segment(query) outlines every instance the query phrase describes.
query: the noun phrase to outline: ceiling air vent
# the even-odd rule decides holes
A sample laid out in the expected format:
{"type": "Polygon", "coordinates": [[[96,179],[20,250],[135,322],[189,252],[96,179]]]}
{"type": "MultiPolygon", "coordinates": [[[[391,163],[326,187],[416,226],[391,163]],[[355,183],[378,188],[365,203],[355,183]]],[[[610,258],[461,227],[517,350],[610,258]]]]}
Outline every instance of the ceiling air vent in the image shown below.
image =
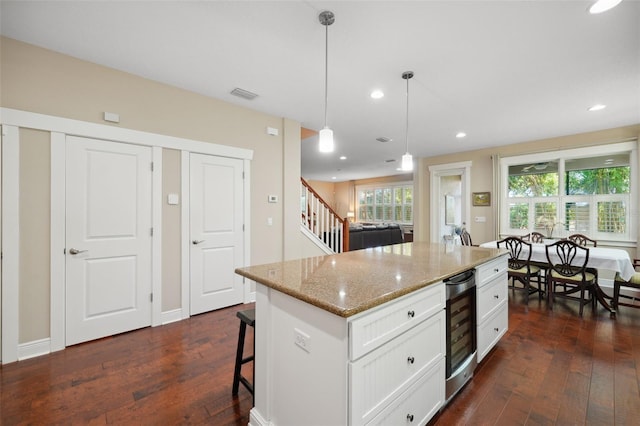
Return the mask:
{"type": "Polygon", "coordinates": [[[387,163],[391,163],[397,161],[394,159],[386,159],[385,162],[387,163]]]}
{"type": "Polygon", "coordinates": [[[392,141],[392,139],[387,137],[379,137],[375,139],[380,142],[385,143],[392,141]]]}
{"type": "Polygon", "coordinates": [[[235,96],[248,100],[252,100],[258,96],[258,95],[249,91],[242,89],[238,88],[234,88],[230,93],[235,96]]]}

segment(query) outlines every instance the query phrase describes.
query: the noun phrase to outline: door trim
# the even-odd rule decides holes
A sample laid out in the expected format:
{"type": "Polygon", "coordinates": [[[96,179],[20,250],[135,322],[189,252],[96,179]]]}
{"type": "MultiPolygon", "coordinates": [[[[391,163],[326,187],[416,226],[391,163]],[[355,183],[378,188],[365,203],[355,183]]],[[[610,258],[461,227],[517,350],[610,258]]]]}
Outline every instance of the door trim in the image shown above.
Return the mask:
{"type": "Polygon", "coordinates": [[[440,242],[440,211],[439,207],[440,185],[440,177],[460,175],[462,183],[462,193],[461,197],[464,201],[463,210],[461,215],[469,232],[471,227],[470,214],[470,194],[471,180],[470,173],[472,161],[461,162],[429,166],[430,178],[430,242],[440,242]]]}
{"type": "MultiPolygon", "coordinates": [[[[2,327],[0,357],[2,364],[17,361],[19,354],[19,314],[18,310],[19,254],[6,249],[19,247],[19,127],[51,132],[51,259],[50,286],[51,290],[50,337],[49,350],[40,354],[65,349],[65,312],[64,291],[66,270],[63,251],[65,247],[64,227],[65,207],[64,187],[65,177],[65,165],[59,159],[65,157],[65,137],[69,135],[155,147],[161,154],[162,148],[243,159],[245,164],[244,190],[245,194],[245,231],[244,236],[245,254],[250,253],[249,210],[250,189],[248,173],[253,150],[158,134],[6,108],[0,108],[0,118],[3,132],[2,155],[2,246],[4,250],[2,274],[1,303],[2,327]]],[[[155,295],[152,311],[152,325],[162,325],[161,289],[161,248],[162,227],[155,224],[161,222],[161,209],[162,203],[161,190],[161,173],[154,173],[152,209],[154,228],[152,286],[155,295]]],[[[154,167],[161,167],[162,161],[155,161],[158,155],[154,149],[154,167]]],[[[249,265],[250,259],[246,254],[244,264],[249,265]]]]}

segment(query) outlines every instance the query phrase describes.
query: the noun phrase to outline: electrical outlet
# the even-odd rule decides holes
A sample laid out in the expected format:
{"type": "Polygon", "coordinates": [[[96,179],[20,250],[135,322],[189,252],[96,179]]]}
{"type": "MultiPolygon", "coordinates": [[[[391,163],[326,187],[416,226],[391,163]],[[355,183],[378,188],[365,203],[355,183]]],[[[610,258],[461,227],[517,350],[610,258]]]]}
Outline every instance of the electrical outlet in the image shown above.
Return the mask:
{"type": "Polygon", "coordinates": [[[304,350],[309,353],[311,352],[310,343],[310,336],[294,327],[294,343],[298,346],[304,350]]]}

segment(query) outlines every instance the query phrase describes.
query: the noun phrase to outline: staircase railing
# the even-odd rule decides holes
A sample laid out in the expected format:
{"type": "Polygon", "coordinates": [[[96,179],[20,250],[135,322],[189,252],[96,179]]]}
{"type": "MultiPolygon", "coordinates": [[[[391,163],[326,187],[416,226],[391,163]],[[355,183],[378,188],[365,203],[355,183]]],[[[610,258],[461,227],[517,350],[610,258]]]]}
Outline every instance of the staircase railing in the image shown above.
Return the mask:
{"type": "Polygon", "coordinates": [[[348,219],[341,218],[317,192],[301,177],[301,214],[302,224],[333,252],[337,253],[348,251],[349,243],[349,228],[348,219]]]}

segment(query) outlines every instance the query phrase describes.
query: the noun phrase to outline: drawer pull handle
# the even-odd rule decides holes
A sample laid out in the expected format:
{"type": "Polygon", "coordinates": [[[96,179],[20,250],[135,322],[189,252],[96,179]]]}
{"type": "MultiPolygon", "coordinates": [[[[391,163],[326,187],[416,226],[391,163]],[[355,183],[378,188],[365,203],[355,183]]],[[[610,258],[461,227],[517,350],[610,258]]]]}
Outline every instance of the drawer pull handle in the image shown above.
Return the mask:
{"type": "Polygon", "coordinates": [[[415,312],[413,310],[409,310],[411,311],[407,311],[409,312],[407,313],[409,318],[413,318],[415,316],[415,312]]]}
{"type": "Polygon", "coordinates": [[[410,364],[414,364],[414,360],[415,361],[414,357],[411,356],[407,358],[408,363],[410,364]]]}
{"type": "Polygon", "coordinates": [[[414,416],[411,414],[407,414],[407,419],[409,422],[413,422],[414,416]]]}
{"type": "Polygon", "coordinates": [[[499,328],[495,327],[497,328],[494,328],[494,330],[495,332],[499,332],[499,328]]]}
{"type": "Polygon", "coordinates": [[[499,295],[495,294],[497,295],[494,295],[494,297],[495,299],[499,299],[499,295]]]}

